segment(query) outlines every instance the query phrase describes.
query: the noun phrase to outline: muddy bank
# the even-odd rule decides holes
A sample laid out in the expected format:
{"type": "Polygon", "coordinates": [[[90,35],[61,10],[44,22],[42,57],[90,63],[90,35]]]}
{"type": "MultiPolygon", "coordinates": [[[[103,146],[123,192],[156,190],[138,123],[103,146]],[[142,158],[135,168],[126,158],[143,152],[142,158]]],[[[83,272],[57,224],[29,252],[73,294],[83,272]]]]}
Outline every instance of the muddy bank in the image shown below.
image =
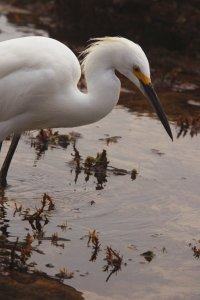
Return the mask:
{"type": "Polygon", "coordinates": [[[146,0],[134,1],[128,0],[116,1],[112,0],[98,1],[91,0],[87,1],[82,0],[74,1],[57,0],[55,3],[56,9],[60,22],[60,35],[68,35],[75,39],[80,39],[84,41],[92,36],[113,35],[122,35],[141,43],[146,48],[151,47],[162,47],[171,50],[177,50],[183,53],[194,54],[198,54],[198,46],[200,42],[199,26],[200,12],[197,8],[197,0],[187,1],[180,1],[174,0],[169,2],[163,1],[150,1],[146,0]]]}
{"type": "Polygon", "coordinates": [[[30,274],[14,271],[8,276],[2,276],[0,273],[0,290],[1,298],[7,300],[15,299],[26,300],[26,299],[33,300],[45,299],[54,300],[66,299],[69,300],[83,300],[82,294],[75,289],[69,286],[65,285],[61,283],[56,280],[52,279],[45,275],[35,274],[30,274]]]}

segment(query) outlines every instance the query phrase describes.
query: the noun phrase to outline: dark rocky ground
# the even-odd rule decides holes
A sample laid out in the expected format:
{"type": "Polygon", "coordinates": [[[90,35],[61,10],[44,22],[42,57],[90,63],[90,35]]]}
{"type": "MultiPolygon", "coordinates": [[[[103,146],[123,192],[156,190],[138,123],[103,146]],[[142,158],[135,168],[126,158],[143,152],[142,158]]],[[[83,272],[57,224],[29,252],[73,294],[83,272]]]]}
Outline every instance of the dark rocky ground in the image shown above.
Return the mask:
{"type": "Polygon", "coordinates": [[[177,51],[181,54],[198,57],[199,55],[200,33],[200,17],[199,0],[193,0],[189,1],[183,0],[172,0],[168,2],[163,0],[159,1],[137,0],[104,0],[100,1],[94,0],[54,0],[48,1],[34,0],[7,0],[6,3],[10,3],[34,11],[34,13],[45,25],[45,17],[51,17],[52,21],[49,27],[51,35],[56,35],[57,38],[64,40],[66,39],[74,41],[74,43],[83,43],[92,37],[108,35],[120,35],[132,39],[140,44],[145,48],[163,48],[172,51],[177,51]]]}

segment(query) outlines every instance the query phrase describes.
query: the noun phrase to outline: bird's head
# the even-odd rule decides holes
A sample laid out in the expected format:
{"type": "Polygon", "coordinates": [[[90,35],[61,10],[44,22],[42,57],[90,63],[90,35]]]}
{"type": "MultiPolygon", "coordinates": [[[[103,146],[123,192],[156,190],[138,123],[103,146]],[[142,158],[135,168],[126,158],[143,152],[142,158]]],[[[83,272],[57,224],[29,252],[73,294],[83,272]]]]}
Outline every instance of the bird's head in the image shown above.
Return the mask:
{"type": "Polygon", "coordinates": [[[121,37],[106,37],[94,39],[94,42],[82,53],[85,57],[82,63],[83,71],[88,74],[93,78],[99,65],[102,69],[102,65],[104,71],[106,70],[115,69],[126,77],[137,86],[140,90],[148,99],[155,110],[159,118],[171,139],[173,140],[172,133],[166,116],[163,110],[158,97],[155,91],[151,82],[150,73],[150,69],[148,60],[145,54],[140,46],[129,40],[121,37]]]}
{"type": "Polygon", "coordinates": [[[163,110],[159,99],[155,91],[151,81],[150,73],[150,69],[148,60],[144,52],[140,46],[136,44],[129,40],[122,38],[118,38],[122,40],[115,55],[113,56],[115,60],[116,69],[122,74],[126,77],[138,87],[140,91],[144,94],[151,104],[156,112],[160,120],[167,132],[171,139],[173,140],[173,136],[166,116],[163,110]]]}

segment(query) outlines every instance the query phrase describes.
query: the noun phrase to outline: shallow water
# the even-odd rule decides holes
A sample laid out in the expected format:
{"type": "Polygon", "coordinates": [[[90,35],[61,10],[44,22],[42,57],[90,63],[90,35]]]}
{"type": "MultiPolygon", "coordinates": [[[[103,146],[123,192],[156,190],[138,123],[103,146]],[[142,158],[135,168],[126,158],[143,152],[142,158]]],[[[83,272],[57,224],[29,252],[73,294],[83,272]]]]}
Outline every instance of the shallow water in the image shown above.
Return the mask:
{"type": "MultiPolygon", "coordinates": [[[[171,124],[175,139],[173,144],[166,134],[159,121],[145,113],[132,112],[123,106],[118,106],[106,118],[92,125],[76,128],[75,131],[81,134],[82,138],[78,139],[76,146],[84,160],[89,155],[96,156],[96,153],[105,149],[111,166],[124,169],[130,171],[135,168],[138,172],[137,180],[132,180],[129,174],[122,176],[117,176],[110,172],[107,173],[107,180],[100,191],[96,189],[97,184],[95,176],[90,176],[89,181],[85,182],[86,175],[82,172],[75,183],[75,171],[71,164],[73,149],[71,144],[65,149],[57,147],[50,147],[37,161],[37,155],[34,148],[30,144],[30,135],[24,135],[20,142],[9,172],[9,186],[2,197],[4,205],[1,216],[1,225],[9,224],[6,231],[9,240],[14,242],[17,236],[23,242],[28,231],[33,236],[33,231],[28,221],[23,221],[23,215],[16,213],[14,217],[15,205],[34,211],[35,207],[40,207],[43,193],[47,193],[52,197],[55,204],[55,210],[46,213],[50,222],[44,227],[45,237],[50,237],[57,232],[59,237],[70,239],[70,241],[64,241],[64,247],[52,245],[51,240],[34,240],[32,245],[38,248],[43,254],[33,251],[27,263],[33,262],[37,264],[35,268],[52,276],[64,268],[74,273],[74,278],[63,281],[84,293],[86,299],[110,300],[115,299],[199,299],[200,295],[199,278],[199,260],[193,256],[192,248],[189,243],[198,247],[200,221],[199,214],[200,202],[199,198],[200,190],[199,154],[200,140],[198,135],[192,138],[188,133],[185,137],[176,138],[177,130],[174,123],[171,124]],[[109,273],[103,271],[106,245],[123,255],[123,262],[120,270],[106,282],[109,273]],[[97,229],[101,250],[98,254],[96,261],[90,261],[93,250],[91,245],[87,247],[88,237],[88,232],[97,229]],[[117,142],[107,145],[105,141],[100,140],[108,136],[120,136],[117,142]],[[152,251],[155,255],[150,263],[141,254],[147,251],[152,251]],[[67,222],[66,232],[57,226],[67,222]],[[50,268],[45,265],[51,263],[54,267],[50,268]],[[91,201],[95,202],[92,206],[91,201]]],[[[3,146],[0,158],[1,163],[9,146],[9,140],[3,146]]],[[[68,133],[73,130],[65,129],[60,129],[59,133],[68,133]]],[[[181,115],[182,103],[179,105],[181,115]]],[[[6,23],[8,27],[13,25],[6,23]]]]}

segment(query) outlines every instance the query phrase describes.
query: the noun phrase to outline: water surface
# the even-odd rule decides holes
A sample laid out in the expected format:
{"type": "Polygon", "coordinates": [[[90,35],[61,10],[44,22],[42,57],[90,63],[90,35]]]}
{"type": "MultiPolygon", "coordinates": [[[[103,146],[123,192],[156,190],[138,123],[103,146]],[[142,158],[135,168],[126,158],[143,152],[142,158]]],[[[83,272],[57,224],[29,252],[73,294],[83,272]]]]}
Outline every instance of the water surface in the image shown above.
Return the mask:
{"type": "MultiPolygon", "coordinates": [[[[23,214],[17,213],[13,216],[16,206],[22,205],[23,211],[29,208],[33,213],[36,207],[40,207],[43,194],[48,193],[54,201],[55,209],[46,213],[50,222],[44,226],[45,237],[51,237],[55,232],[60,237],[71,240],[63,242],[64,247],[52,245],[49,239],[34,240],[32,246],[37,247],[41,253],[33,251],[27,263],[36,262],[35,268],[52,276],[64,268],[74,273],[73,279],[65,279],[64,283],[71,285],[84,293],[86,299],[110,300],[147,299],[200,299],[199,276],[199,260],[193,256],[192,246],[198,246],[200,222],[199,215],[200,202],[199,198],[200,190],[199,154],[200,142],[199,135],[192,137],[188,134],[184,137],[176,138],[178,130],[173,121],[171,125],[175,139],[173,144],[159,122],[152,114],[130,110],[120,105],[115,108],[110,115],[95,124],[74,129],[83,136],[77,140],[76,147],[84,160],[88,155],[94,156],[105,148],[111,166],[129,171],[136,169],[138,173],[136,180],[132,180],[130,174],[117,176],[107,171],[107,181],[103,185],[103,189],[97,190],[97,180],[92,174],[86,183],[84,171],[80,173],[75,184],[75,170],[71,164],[73,149],[72,143],[65,149],[58,147],[49,147],[38,161],[35,149],[30,144],[30,135],[24,135],[21,140],[11,166],[8,177],[9,185],[2,197],[2,205],[1,226],[8,225],[6,232],[9,241],[24,240],[28,232],[33,236],[34,231],[28,221],[23,220],[23,214]],[[105,264],[105,249],[109,245],[123,256],[122,269],[105,281],[109,273],[102,271],[105,264]],[[93,250],[91,245],[87,246],[88,232],[95,229],[98,233],[101,249],[95,261],[90,261],[93,250]],[[155,255],[149,263],[141,254],[151,250],[155,255]],[[119,136],[118,142],[107,145],[103,138],[119,136]],[[67,222],[66,231],[57,226],[67,222]],[[46,266],[52,264],[52,269],[46,266]]],[[[4,16],[0,20],[3,29],[3,34],[11,30],[12,25],[7,22],[4,16]]],[[[6,141],[2,149],[0,160],[2,162],[10,143],[6,141]]],[[[8,38],[24,34],[23,30],[16,28],[8,38]]],[[[134,106],[134,98],[139,101],[135,94],[128,94],[134,106]]],[[[60,133],[70,133],[71,129],[59,129],[60,133]]],[[[180,116],[183,103],[179,102],[180,116]]],[[[172,93],[174,99],[177,93],[172,93]]],[[[127,94],[122,93],[122,98],[127,94]]]]}

